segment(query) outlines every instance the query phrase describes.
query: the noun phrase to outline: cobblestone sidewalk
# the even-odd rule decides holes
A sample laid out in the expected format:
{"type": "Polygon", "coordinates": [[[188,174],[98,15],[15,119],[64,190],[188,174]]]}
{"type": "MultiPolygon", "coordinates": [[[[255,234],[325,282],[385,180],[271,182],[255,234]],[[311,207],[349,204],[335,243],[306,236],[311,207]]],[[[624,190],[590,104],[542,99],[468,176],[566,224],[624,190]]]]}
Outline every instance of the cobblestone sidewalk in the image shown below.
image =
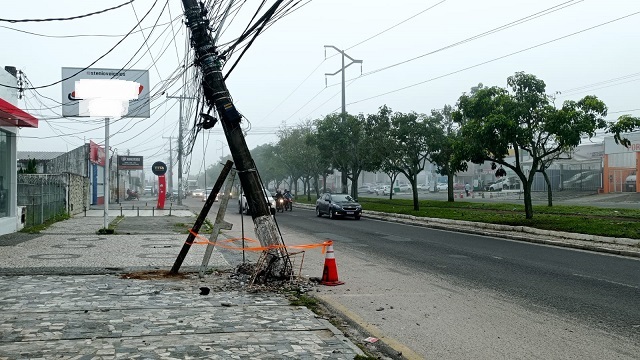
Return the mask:
{"type": "Polygon", "coordinates": [[[199,288],[207,284],[194,279],[168,280],[164,279],[150,280],[124,279],[111,275],[67,276],[42,276],[0,277],[0,305],[3,310],[0,314],[0,359],[352,359],[361,352],[333,326],[304,307],[291,306],[281,295],[243,293],[236,291],[200,295],[199,288]]]}

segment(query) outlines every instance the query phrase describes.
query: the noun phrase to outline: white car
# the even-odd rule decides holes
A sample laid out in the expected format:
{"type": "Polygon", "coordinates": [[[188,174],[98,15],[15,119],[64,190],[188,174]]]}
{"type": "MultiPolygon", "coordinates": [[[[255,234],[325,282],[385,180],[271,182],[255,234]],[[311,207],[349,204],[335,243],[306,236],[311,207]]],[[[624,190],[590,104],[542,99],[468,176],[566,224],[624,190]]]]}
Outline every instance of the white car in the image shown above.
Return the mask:
{"type": "Polygon", "coordinates": [[[440,191],[447,191],[448,189],[448,184],[446,183],[438,183],[436,186],[437,190],[440,191]]]}
{"type": "Polygon", "coordinates": [[[384,195],[389,195],[390,193],[395,194],[389,185],[385,185],[380,188],[377,189],[376,192],[377,195],[381,195],[386,196],[384,195]]]}
{"type": "MultiPolygon", "coordinates": [[[[249,215],[251,210],[250,209],[243,191],[241,196],[238,200],[239,209],[239,213],[243,213],[249,215]]],[[[265,188],[263,188],[263,192],[267,201],[271,214],[275,214],[276,208],[276,203],[274,198],[272,197],[270,192],[265,188]]]]}
{"type": "Polygon", "coordinates": [[[204,189],[195,189],[194,191],[193,189],[192,196],[195,197],[204,197],[204,189]]]}

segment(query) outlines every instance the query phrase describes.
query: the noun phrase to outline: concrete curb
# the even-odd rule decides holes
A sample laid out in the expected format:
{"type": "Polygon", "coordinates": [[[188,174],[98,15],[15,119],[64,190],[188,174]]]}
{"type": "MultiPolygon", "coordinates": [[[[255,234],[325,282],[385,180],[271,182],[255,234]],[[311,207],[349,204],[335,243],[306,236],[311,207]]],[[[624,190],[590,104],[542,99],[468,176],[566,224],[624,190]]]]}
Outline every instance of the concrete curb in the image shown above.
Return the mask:
{"type": "MultiPolygon", "coordinates": [[[[441,230],[454,231],[472,234],[498,237],[513,240],[600,252],[624,256],[640,258],[640,240],[627,238],[619,238],[546,230],[537,229],[524,226],[515,226],[492,224],[459,220],[417,217],[412,215],[400,214],[392,214],[374,211],[364,211],[361,217],[404,224],[432,228],[441,230]]],[[[296,207],[314,209],[313,205],[296,203],[296,207]]]]}

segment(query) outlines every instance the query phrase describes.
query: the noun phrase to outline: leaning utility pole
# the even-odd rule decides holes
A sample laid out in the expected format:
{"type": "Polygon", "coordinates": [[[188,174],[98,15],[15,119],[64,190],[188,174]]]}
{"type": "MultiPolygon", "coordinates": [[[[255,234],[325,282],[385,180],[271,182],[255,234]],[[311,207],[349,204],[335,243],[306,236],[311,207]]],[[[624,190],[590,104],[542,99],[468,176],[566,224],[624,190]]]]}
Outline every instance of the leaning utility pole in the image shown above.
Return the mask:
{"type": "MultiPolygon", "coordinates": [[[[336,47],[332,45],[325,45],[325,59],[326,57],[326,48],[332,48],[339,52],[342,56],[342,64],[341,69],[333,73],[325,73],[325,84],[326,82],[326,76],[331,76],[335,75],[340,72],[341,73],[342,99],[342,110],[341,114],[343,123],[346,119],[346,82],[345,69],[353,64],[358,63],[362,66],[363,60],[356,60],[347,55],[344,50],[341,50],[336,47]],[[345,57],[349,58],[351,62],[345,66],[345,57]]],[[[348,193],[347,184],[347,174],[342,170],[342,193],[348,193]]]]}
{"type": "MultiPolygon", "coordinates": [[[[246,143],[240,123],[242,118],[233,103],[222,74],[223,59],[218,52],[211,34],[211,28],[222,28],[214,26],[210,26],[203,3],[199,3],[195,0],[182,0],[185,13],[186,23],[191,35],[191,44],[195,51],[195,63],[201,70],[203,77],[202,83],[205,99],[210,108],[215,108],[224,131],[239,178],[249,206],[254,223],[256,235],[263,247],[269,247],[263,252],[264,268],[258,268],[256,274],[265,279],[290,277],[292,271],[289,256],[282,244],[278,230],[269,208],[257,170],[246,143]]],[[[284,0],[278,0],[267,16],[273,15],[277,6],[284,0]]]]}
{"type": "Polygon", "coordinates": [[[183,190],[183,182],[182,178],[183,170],[182,164],[183,154],[183,100],[191,100],[195,99],[194,97],[178,96],[171,96],[167,95],[168,99],[179,99],[179,122],[178,145],[178,155],[177,153],[178,161],[178,199],[177,204],[182,206],[183,190]]]}

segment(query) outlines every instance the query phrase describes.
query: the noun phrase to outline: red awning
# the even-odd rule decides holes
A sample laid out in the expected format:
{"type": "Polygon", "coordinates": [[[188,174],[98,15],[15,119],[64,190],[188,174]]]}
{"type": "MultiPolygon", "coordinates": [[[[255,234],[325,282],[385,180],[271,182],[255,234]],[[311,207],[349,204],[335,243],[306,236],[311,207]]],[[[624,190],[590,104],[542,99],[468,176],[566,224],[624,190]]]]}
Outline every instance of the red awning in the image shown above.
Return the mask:
{"type": "Polygon", "coordinates": [[[17,107],[6,101],[0,98],[0,126],[10,126],[25,127],[29,127],[38,128],[38,119],[17,107]]]}

